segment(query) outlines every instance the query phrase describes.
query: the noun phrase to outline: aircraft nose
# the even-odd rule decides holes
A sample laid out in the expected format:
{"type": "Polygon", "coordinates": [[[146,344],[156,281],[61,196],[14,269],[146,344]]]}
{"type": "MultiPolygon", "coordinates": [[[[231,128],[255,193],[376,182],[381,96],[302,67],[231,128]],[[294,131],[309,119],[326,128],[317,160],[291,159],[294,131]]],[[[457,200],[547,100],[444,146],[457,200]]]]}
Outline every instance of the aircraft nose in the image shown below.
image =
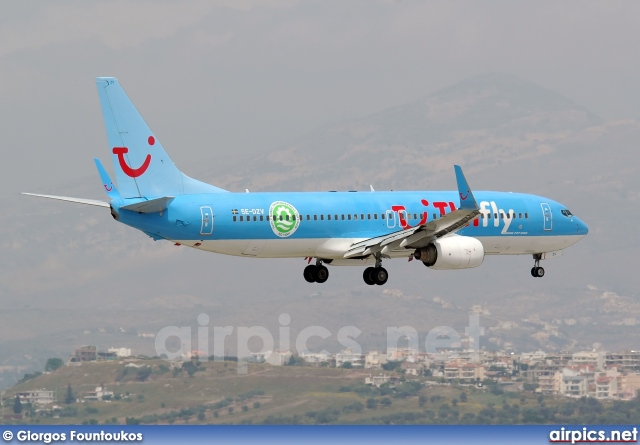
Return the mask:
{"type": "Polygon", "coordinates": [[[575,218],[577,226],[577,232],[578,234],[583,236],[587,235],[589,230],[587,225],[582,221],[578,218],[575,218]]]}

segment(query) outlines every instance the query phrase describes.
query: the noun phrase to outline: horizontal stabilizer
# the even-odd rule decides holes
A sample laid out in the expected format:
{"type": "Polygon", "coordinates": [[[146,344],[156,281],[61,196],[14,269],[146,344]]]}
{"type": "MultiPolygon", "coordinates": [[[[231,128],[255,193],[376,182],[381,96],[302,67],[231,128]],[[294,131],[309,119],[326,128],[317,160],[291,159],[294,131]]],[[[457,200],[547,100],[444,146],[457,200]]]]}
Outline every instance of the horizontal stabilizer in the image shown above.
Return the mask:
{"type": "Polygon", "coordinates": [[[142,201],[120,207],[121,209],[143,213],[155,213],[160,212],[166,209],[171,202],[176,197],[168,196],[170,197],[165,197],[142,201]]]}
{"type": "Polygon", "coordinates": [[[61,196],[47,195],[28,193],[23,193],[21,194],[32,196],[45,198],[52,199],[77,203],[96,206],[105,207],[109,208],[110,204],[102,201],[86,199],[69,197],[61,196]]]}

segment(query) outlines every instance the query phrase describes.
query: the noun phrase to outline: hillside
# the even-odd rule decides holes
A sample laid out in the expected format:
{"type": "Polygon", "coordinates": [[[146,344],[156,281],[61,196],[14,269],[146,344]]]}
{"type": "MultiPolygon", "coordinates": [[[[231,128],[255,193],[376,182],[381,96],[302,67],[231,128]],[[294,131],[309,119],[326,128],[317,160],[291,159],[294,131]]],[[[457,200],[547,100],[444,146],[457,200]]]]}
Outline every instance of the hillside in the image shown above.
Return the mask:
{"type": "Polygon", "coordinates": [[[509,423],[635,423],[640,413],[640,405],[634,401],[602,403],[592,399],[575,400],[538,396],[529,391],[507,392],[488,380],[484,386],[428,383],[424,378],[404,381],[401,375],[391,371],[398,379],[392,386],[377,388],[362,384],[369,371],[299,366],[275,367],[263,364],[251,364],[247,375],[238,375],[234,362],[210,362],[169,369],[168,362],[160,360],[129,360],[125,362],[86,363],[75,367],[64,367],[52,373],[40,376],[18,385],[5,393],[4,407],[13,406],[15,394],[22,391],[41,389],[55,390],[59,401],[38,411],[24,407],[25,418],[14,420],[21,423],[75,424],[86,423],[115,424],[134,423],[173,424],[197,423],[202,424],[302,424],[355,423],[359,424],[458,423],[504,424],[509,423]],[[113,392],[108,401],[63,403],[69,383],[76,398],[100,385],[113,392]]]}

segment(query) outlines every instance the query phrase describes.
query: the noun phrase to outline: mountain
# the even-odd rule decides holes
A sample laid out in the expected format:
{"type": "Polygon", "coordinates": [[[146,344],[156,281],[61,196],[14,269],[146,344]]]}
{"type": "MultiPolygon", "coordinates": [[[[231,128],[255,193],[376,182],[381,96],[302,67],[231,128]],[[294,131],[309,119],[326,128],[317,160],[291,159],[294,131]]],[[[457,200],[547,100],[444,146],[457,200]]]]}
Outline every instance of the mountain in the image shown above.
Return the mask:
{"type": "MultiPolygon", "coordinates": [[[[141,233],[115,223],[105,210],[21,197],[4,201],[0,227],[3,254],[0,263],[0,387],[12,384],[26,371],[43,368],[47,357],[68,355],[81,344],[132,347],[138,352],[154,355],[154,341],[137,334],[154,333],[166,326],[198,327],[197,314],[209,314],[212,326],[264,326],[277,337],[280,313],[290,314],[292,338],[307,326],[324,326],[332,334],[327,339],[313,338],[308,346],[336,351],[342,348],[336,337],[341,327],[354,326],[363,332],[356,338],[363,348],[386,348],[386,327],[413,326],[423,338],[433,327],[447,325],[463,333],[470,313],[479,313],[485,332],[482,344],[488,348],[538,349],[591,348],[595,342],[611,350],[636,347],[639,339],[638,277],[631,271],[640,241],[634,236],[640,195],[635,184],[640,121],[606,122],[563,96],[512,76],[490,74],[469,79],[416,101],[356,119],[325,125],[312,133],[250,159],[223,154],[211,159],[193,159],[193,165],[180,166],[191,176],[233,190],[367,190],[371,183],[378,189],[455,189],[452,164],[461,163],[474,190],[507,190],[540,194],[564,203],[591,227],[589,236],[546,265],[547,274],[543,280],[530,279],[531,257],[489,257],[479,269],[460,271],[431,271],[414,262],[386,261],[391,278],[383,289],[365,286],[358,268],[331,268],[331,279],[323,285],[308,285],[302,278],[303,260],[254,260],[214,255],[150,240],[141,233]]],[[[47,190],[28,191],[103,199],[92,171],[84,181],[54,184],[47,190]]],[[[236,352],[236,336],[226,343],[230,353],[236,352]]]]}

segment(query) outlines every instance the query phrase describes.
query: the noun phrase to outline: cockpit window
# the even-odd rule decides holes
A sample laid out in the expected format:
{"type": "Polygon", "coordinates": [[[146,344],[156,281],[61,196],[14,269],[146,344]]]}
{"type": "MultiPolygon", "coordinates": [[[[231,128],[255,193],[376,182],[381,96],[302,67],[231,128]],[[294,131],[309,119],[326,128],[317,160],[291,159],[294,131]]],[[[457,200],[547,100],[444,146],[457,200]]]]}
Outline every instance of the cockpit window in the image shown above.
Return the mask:
{"type": "Polygon", "coordinates": [[[572,217],[573,216],[571,212],[569,210],[565,209],[564,209],[560,211],[564,216],[568,217],[572,217]]]}

